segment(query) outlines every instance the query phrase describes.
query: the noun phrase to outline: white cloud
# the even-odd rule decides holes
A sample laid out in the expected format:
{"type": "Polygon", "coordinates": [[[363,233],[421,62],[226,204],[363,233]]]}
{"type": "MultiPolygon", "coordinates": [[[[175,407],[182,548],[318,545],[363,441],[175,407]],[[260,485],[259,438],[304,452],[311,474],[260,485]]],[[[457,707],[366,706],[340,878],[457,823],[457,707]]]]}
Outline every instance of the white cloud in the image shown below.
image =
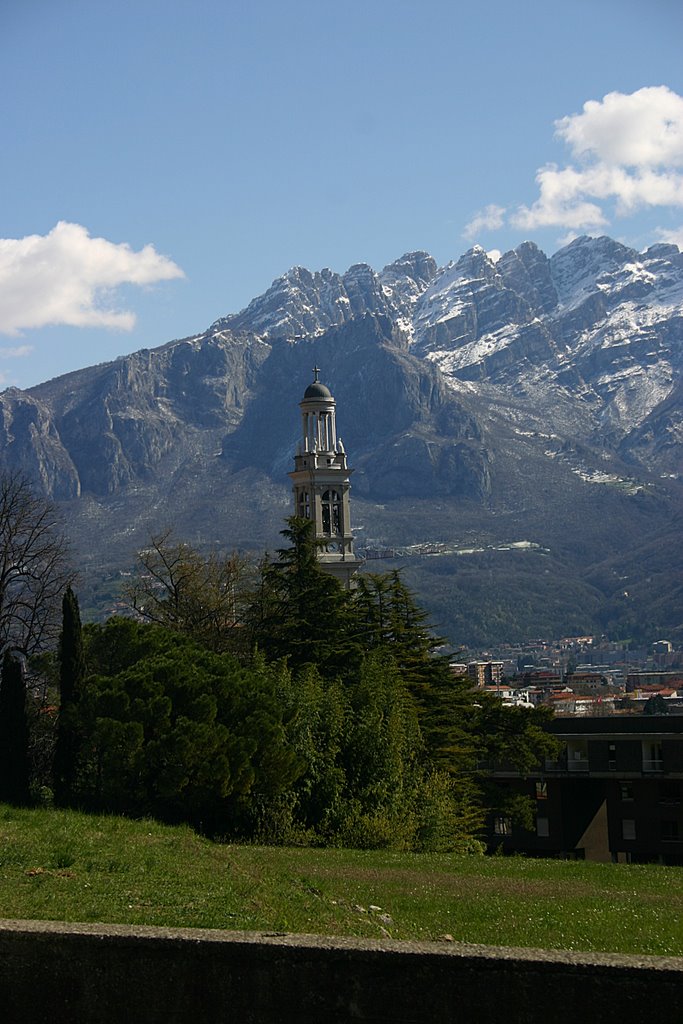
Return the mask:
{"type": "Polygon", "coordinates": [[[0,239],[0,333],[15,335],[22,329],[56,325],[108,327],[129,330],[134,326],[135,316],[132,312],[112,309],[110,305],[114,289],[124,284],[147,285],[184,276],[183,271],[170,259],[157,253],[151,244],[136,252],[126,243],[116,244],[102,238],[92,238],[83,226],[60,221],[47,236],[32,235],[19,239],[0,239]]]}
{"type": "Polygon", "coordinates": [[[682,225],[676,229],[658,229],[657,234],[658,237],[661,241],[676,244],[683,252],[683,225],[682,225]]]}
{"type": "Polygon", "coordinates": [[[20,345],[22,346],[10,347],[0,347],[0,358],[21,358],[26,357],[32,354],[34,350],[32,345],[20,345]]]}
{"type": "Polygon", "coordinates": [[[600,227],[608,222],[599,205],[582,199],[583,187],[583,176],[572,168],[559,169],[552,164],[538,171],[536,177],[541,197],[530,207],[520,206],[517,211],[510,216],[510,223],[514,226],[525,230],[539,227],[558,226],[574,229],[600,227]]]}
{"type": "Polygon", "coordinates": [[[556,122],[557,135],[568,143],[576,159],[592,158],[606,165],[645,168],[683,166],[683,98],[664,86],[642,88],[633,94],[609,93],[600,101],[589,100],[584,104],[583,113],[562,118],[556,122]]]}
{"type": "Polygon", "coordinates": [[[503,226],[504,220],[505,208],[494,204],[490,204],[483,210],[476,214],[466,227],[463,233],[466,238],[471,239],[475,239],[481,230],[496,230],[503,226]]]}
{"type": "MultiPolygon", "coordinates": [[[[525,230],[547,227],[561,227],[573,232],[606,227],[613,214],[624,217],[646,207],[683,207],[683,98],[665,86],[643,88],[631,94],[611,92],[600,101],[592,100],[586,102],[581,113],[564,117],[555,122],[556,134],[569,146],[574,163],[564,167],[548,164],[537,171],[538,198],[529,206],[521,205],[507,217],[511,225],[525,230]]],[[[468,236],[471,227],[501,227],[503,222],[487,224],[484,211],[465,229],[468,236]]],[[[487,210],[503,211],[501,207],[489,206],[487,210]]]]}

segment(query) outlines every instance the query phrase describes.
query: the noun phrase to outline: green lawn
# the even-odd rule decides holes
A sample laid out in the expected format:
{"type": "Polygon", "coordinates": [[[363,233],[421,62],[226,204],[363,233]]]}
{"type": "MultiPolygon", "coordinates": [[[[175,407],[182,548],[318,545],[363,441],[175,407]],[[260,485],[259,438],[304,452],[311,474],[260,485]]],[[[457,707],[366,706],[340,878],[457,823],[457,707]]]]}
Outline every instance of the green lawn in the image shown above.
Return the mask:
{"type": "Polygon", "coordinates": [[[449,936],[458,941],[499,945],[683,956],[683,869],[654,866],[607,865],[573,862],[336,850],[219,845],[197,836],[188,827],[170,828],[154,822],[44,810],[19,810],[0,805],[0,917],[201,927],[433,940],[449,936]]]}

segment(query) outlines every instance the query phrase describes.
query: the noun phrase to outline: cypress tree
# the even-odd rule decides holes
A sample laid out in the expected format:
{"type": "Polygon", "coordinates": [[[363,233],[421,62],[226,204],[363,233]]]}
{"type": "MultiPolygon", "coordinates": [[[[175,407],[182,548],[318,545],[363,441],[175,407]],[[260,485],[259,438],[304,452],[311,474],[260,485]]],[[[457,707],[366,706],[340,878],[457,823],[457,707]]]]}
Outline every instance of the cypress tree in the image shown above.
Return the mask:
{"type": "Polygon", "coordinates": [[[21,662],[8,649],[4,655],[0,680],[0,800],[16,805],[26,805],[29,801],[29,761],[28,752],[29,736],[26,705],[26,693],[21,662]]]}
{"type": "Polygon", "coordinates": [[[77,597],[69,585],[64,594],[62,604],[62,628],[59,647],[60,687],[60,706],[54,764],[54,793],[56,803],[65,807],[73,802],[76,767],[79,749],[79,733],[77,721],[77,706],[80,699],[85,669],[81,621],[77,597]]]}

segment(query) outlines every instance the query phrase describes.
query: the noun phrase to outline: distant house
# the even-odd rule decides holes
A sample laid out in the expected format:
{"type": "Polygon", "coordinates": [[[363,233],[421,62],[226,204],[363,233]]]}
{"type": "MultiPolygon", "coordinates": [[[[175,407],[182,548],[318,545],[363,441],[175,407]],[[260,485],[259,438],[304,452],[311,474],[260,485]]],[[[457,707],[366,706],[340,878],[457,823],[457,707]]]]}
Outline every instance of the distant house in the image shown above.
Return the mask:
{"type": "Polygon", "coordinates": [[[501,848],[504,853],[622,862],[655,862],[683,866],[683,716],[558,717],[548,726],[564,746],[559,760],[545,763],[525,777],[502,764],[489,766],[490,779],[499,787],[501,797],[520,793],[532,798],[535,812],[535,829],[531,831],[517,826],[501,813],[490,815],[487,839],[489,849],[501,848]]]}

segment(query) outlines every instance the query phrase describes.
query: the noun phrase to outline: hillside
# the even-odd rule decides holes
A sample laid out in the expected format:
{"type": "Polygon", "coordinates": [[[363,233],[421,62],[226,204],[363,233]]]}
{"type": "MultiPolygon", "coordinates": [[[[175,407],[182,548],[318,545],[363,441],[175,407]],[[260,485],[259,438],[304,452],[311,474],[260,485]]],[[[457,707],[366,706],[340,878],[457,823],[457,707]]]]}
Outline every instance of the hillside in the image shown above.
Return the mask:
{"type": "Polygon", "coordinates": [[[184,827],[173,828],[153,822],[48,810],[22,810],[1,806],[0,811],[0,848],[3,852],[0,880],[0,904],[4,918],[158,925],[429,940],[674,956],[683,955],[681,892],[676,869],[652,865],[616,865],[585,862],[327,849],[261,847],[213,844],[184,827]]]}

